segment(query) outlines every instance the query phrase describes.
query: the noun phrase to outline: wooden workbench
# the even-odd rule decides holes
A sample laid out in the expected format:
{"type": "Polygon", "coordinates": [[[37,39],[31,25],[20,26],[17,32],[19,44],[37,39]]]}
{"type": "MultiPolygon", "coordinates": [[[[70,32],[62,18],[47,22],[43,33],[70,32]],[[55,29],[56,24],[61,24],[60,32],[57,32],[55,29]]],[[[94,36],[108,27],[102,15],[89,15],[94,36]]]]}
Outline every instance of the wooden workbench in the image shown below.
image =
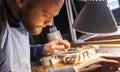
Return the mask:
{"type": "MultiPolygon", "coordinates": [[[[33,62],[35,63],[31,63],[33,64],[32,67],[32,72],[48,72],[49,69],[57,69],[64,68],[70,66],[76,66],[77,64],[72,65],[68,64],[60,63],[55,64],[46,66],[41,65],[40,62],[33,62]]],[[[111,52],[109,53],[114,52],[115,52],[115,55],[117,52],[117,55],[120,55],[120,44],[99,44],[101,48],[100,53],[101,51],[104,52],[102,51],[111,52]],[[107,50],[111,50],[109,51],[105,51],[107,50]],[[107,48],[108,49],[106,49],[106,48],[107,48]]],[[[99,52],[99,51],[98,50],[98,52],[99,52]]]]}
{"type": "MultiPolygon", "coordinates": [[[[112,49],[115,53],[115,49],[118,49],[119,49],[119,50],[117,50],[118,52],[116,53],[119,53],[120,55],[119,51],[120,52],[120,51],[120,35],[113,35],[111,36],[106,36],[93,38],[88,40],[83,43],[71,43],[72,48],[73,47],[77,47],[87,44],[95,44],[100,45],[100,47],[105,49],[106,50],[105,48],[109,48],[111,53],[112,49]]],[[[76,66],[74,65],[70,65],[62,63],[58,63],[53,65],[45,66],[42,65],[38,63],[33,63],[32,70],[32,72],[49,72],[47,71],[51,68],[52,69],[58,69],[70,66],[76,66]]]]}
{"type": "Polygon", "coordinates": [[[58,63],[55,63],[57,64],[45,66],[41,65],[37,65],[32,67],[32,72],[48,72],[49,69],[58,69],[67,67],[72,66],[78,65],[76,64],[73,65],[71,64],[58,63]]]}

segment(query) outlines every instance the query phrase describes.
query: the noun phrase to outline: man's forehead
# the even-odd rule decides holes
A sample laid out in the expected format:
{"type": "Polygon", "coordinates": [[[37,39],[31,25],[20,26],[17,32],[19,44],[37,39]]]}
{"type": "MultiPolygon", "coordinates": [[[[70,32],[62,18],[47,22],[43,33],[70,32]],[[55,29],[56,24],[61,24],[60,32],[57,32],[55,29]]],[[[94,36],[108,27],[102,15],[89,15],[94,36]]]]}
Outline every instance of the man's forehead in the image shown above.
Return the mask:
{"type": "Polygon", "coordinates": [[[44,9],[40,10],[42,11],[42,13],[52,16],[57,16],[59,13],[59,11],[55,12],[57,11],[51,11],[44,9]]]}

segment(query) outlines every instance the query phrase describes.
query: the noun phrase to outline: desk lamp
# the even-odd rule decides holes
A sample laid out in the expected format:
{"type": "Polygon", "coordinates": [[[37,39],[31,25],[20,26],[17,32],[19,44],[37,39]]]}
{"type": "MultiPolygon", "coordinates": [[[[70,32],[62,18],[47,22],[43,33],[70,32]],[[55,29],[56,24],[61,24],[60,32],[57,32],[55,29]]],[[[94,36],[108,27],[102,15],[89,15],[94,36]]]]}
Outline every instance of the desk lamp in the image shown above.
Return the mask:
{"type": "Polygon", "coordinates": [[[105,0],[86,0],[86,4],[79,14],[75,21],[73,25],[73,28],[78,31],[84,33],[109,33],[117,31],[117,23],[112,13],[108,7],[107,6],[107,1],[105,0]]]}

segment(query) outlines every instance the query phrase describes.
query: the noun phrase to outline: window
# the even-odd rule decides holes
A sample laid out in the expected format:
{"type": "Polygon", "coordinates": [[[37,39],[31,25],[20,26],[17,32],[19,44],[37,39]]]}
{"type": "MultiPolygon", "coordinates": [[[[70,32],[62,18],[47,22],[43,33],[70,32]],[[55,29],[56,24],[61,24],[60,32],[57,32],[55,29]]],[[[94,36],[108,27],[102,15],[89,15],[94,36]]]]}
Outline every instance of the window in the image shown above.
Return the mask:
{"type": "Polygon", "coordinates": [[[110,9],[111,10],[112,10],[116,9],[120,7],[119,2],[118,0],[107,0],[108,6],[110,9]]]}

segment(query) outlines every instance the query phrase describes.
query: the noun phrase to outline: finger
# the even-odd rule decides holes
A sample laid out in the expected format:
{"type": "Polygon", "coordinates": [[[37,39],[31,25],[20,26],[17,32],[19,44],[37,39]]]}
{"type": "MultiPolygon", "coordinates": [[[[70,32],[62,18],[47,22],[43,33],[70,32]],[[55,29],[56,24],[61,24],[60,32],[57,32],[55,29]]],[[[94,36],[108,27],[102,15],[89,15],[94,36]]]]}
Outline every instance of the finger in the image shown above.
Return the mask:
{"type": "Polygon", "coordinates": [[[103,58],[116,61],[119,62],[119,68],[120,66],[120,56],[101,56],[101,58],[103,58]]]}
{"type": "Polygon", "coordinates": [[[117,71],[119,67],[119,62],[115,60],[102,59],[101,58],[101,63],[100,63],[103,67],[108,68],[112,68],[112,69],[117,71]]]}
{"type": "Polygon", "coordinates": [[[65,46],[63,45],[57,45],[53,47],[50,48],[53,50],[64,50],[65,48],[65,46]]]}
{"type": "Polygon", "coordinates": [[[106,53],[108,54],[104,53],[103,53],[96,54],[102,58],[113,60],[119,61],[120,63],[120,56],[112,55],[114,54],[110,54],[106,53]]]}
{"type": "Polygon", "coordinates": [[[48,55],[51,55],[55,52],[49,51],[46,53],[44,54],[48,55]]]}
{"type": "Polygon", "coordinates": [[[91,72],[95,71],[93,72],[99,72],[99,69],[103,68],[102,67],[102,65],[96,64],[94,65],[92,65],[87,68],[89,70],[91,70],[91,72]]]}
{"type": "Polygon", "coordinates": [[[120,56],[100,56],[103,58],[107,59],[116,60],[120,62],[120,56]]]}
{"type": "Polygon", "coordinates": [[[65,49],[69,49],[70,47],[70,43],[66,40],[60,40],[60,44],[65,46],[65,49]]]}

